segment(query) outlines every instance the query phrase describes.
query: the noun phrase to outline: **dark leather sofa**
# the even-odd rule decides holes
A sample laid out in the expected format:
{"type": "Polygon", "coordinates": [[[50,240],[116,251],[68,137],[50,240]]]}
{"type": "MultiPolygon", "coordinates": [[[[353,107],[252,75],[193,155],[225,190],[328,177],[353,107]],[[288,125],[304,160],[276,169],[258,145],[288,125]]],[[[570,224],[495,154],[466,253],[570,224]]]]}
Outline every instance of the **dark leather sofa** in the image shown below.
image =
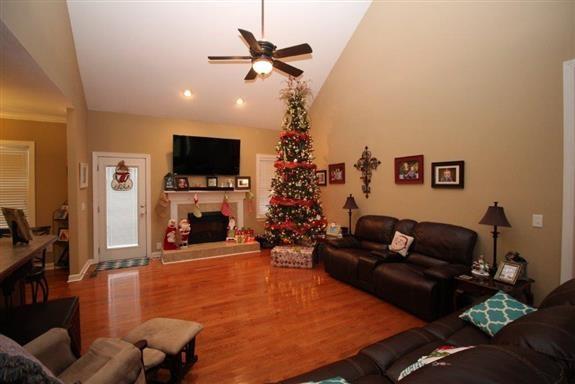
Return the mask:
{"type": "Polygon", "coordinates": [[[401,380],[400,384],[440,383],[493,384],[514,384],[575,383],[575,279],[563,284],[548,295],[540,305],[539,310],[523,317],[508,325],[491,338],[473,325],[458,318],[459,311],[421,328],[408,330],[362,349],[356,355],[281,382],[281,384],[294,384],[312,381],[318,381],[339,376],[354,384],[396,384],[401,371],[421,357],[442,345],[471,346],[475,347],[444,358],[440,364],[432,364],[419,369],[401,380]]]}
{"type": "Polygon", "coordinates": [[[355,236],[327,241],[318,248],[318,252],[324,263],[326,271],[333,277],[374,294],[383,299],[427,321],[432,321],[452,311],[453,285],[453,277],[469,271],[473,257],[473,250],[478,236],[475,232],[466,228],[447,224],[427,222],[418,222],[406,219],[400,220],[393,217],[368,215],[360,218],[357,222],[355,236]],[[388,251],[388,247],[397,231],[415,238],[407,257],[400,257],[388,251]]]}

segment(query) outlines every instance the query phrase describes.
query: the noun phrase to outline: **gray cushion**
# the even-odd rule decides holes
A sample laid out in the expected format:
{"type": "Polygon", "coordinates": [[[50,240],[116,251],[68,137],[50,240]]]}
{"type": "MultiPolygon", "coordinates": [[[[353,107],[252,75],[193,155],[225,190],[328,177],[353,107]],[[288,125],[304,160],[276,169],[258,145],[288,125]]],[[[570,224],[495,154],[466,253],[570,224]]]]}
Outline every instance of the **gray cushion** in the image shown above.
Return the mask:
{"type": "Polygon", "coordinates": [[[196,322],[178,319],[162,318],[153,318],[143,323],[130,332],[124,339],[131,343],[135,343],[141,340],[146,340],[149,347],[160,350],[170,355],[177,355],[183,348],[187,344],[203,329],[202,325],[196,322]]]}

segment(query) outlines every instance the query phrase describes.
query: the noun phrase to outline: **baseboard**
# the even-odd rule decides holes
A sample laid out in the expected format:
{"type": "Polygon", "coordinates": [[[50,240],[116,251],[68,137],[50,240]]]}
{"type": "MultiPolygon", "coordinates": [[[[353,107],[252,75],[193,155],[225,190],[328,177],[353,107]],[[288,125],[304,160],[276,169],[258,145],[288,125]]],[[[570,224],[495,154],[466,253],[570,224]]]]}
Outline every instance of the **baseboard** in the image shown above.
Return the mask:
{"type": "Polygon", "coordinates": [[[50,263],[46,263],[45,268],[47,270],[51,270],[62,269],[66,268],[66,267],[59,265],[56,264],[52,262],[48,262],[50,263]]]}
{"type": "Polygon", "coordinates": [[[160,251],[156,251],[158,252],[152,252],[151,254],[151,258],[161,258],[162,252],[160,251]]]}
{"type": "Polygon", "coordinates": [[[90,266],[96,263],[94,259],[88,259],[84,265],[82,269],[79,274],[70,274],[67,281],[68,283],[73,282],[81,281],[87,272],[90,266]]]}

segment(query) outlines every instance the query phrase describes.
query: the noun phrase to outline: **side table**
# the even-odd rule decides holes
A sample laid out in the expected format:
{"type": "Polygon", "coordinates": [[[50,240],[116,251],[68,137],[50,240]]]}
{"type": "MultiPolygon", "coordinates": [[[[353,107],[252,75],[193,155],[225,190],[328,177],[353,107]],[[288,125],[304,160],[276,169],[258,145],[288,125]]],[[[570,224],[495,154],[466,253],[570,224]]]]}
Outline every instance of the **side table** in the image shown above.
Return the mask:
{"type": "Polygon", "coordinates": [[[455,278],[454,308],[458,308],[470,304],[473,297],[487,296],[491,296],[500,291],[502,291],[522,302],[528,305],[533,305],[533,296],[531,286],[535,281],[531,279],[518,280],[514,286],[497,281],[490,277],[481,279],[470,275],[460,275],[455,278]]]}

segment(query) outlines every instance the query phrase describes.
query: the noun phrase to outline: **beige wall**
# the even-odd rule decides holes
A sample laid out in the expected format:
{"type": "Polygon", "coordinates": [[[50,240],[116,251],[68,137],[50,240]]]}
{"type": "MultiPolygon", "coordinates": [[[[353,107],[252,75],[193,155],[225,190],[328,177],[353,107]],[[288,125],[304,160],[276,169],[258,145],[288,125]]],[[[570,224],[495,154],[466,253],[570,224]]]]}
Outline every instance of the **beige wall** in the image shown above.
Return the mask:
{"type": "Polygon", "coordinates": [[[329,220],[347,223],[347,214],[342,208],[346,194],[353,193],[360,208],[359,214],[385,214],[400,217],[451,223],[468,227],[478,232],[480,238],[475,252],[484,253],[491,261],[492,249],[491,228],[477,224],[489,204],[496,200],[504,207],[512,228],[503,228],[499,246],[500,257],[510,250],[518,250],[529,262],[529,273],[535,280],[536,300],[559,283],[561,228],[562,153],[562,62],[575,56],[575,2],[460,2],[374,2],[347,46],[316,99],[311,111],[312,129],[320,164],[346,162],[347,184],[324,187],[323,200],[329,220]],[[466,160],[465,190],[431,189],[430,162],[466,160]],[[425,185],[398,185],[394,184],[393,161],[396,156],[425,155],[425,185]],[[360,173],[352,167],[366,144],[383,163],[373,174],[372,193],[367,200],[361,193],[360,173]],[[530,226],[533,213],[544,214],[544,229],[530,226]]]}
{"type": "MultiPolygon", "coordinates": [[[[163,178],[172,168],[172,135],[177,134],[182,135],[215,137],[241,139],[240,174],[252,177],[252,191],[256,192],[256,165],[255,158],[257,153],[268,154],[273,154],[279,135],[278,131],[173,119],[159,118],[124,114],[90,111],[87,118],[89,151],[151,154],[152,243],[152,247],[155,252],[155,244],[162,241],[167,219],[159,217],[155,212],[154,208],[163,189],[163,178]]],[[[260,232],[263,228],[263,221],[257,221],[254,213],[250,214],[246,212],[245,225],[254,228],[260,232]]],[[[205,177],[192,178],[200,183],[205,183],[205,177]]]]}
{"type": "Polygon", "coordinates": [[[78,67],[74,43],[66,1],[0,1],[0,18],[69,101],[70,105],[68,111],[66,137],[68,145],[67,158],[69,171],[68,176],[69,223],[70,229],[70,274],[78,274],[89,258],[87,222],[88,189],[78,189],[78,172],[79,162],[88,162],[88,155],[86,141],[86,126],[85,122],[86,106],[83,89],[78,67]]]}
{"type": "Polygon", "coordinates": [[[0,119],[0,140],[12,140],[33,141],[35,145],[35,182],[36,226],[52,225],[52,212],[59,208],[63,202],[67,200],[67,167],[66,144],[66,125],[62,123],[55,123],[6,119],[0,119]]]}

